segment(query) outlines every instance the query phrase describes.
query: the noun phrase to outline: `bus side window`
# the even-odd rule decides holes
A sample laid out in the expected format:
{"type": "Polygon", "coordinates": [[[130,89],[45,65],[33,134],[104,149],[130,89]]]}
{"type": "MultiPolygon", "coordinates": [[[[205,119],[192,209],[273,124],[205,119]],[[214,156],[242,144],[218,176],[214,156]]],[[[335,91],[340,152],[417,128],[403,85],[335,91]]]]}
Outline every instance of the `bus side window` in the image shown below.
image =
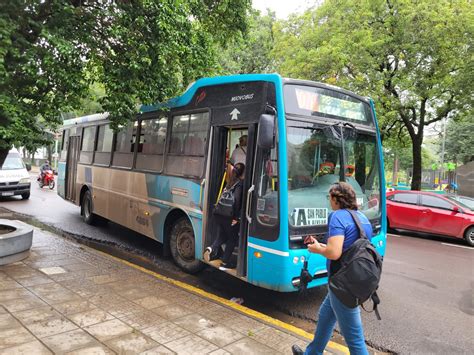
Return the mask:
{"type": "Polygon", "coordinates": [[[131,168],[133,160],[133,147],[132,143],[133,135],[135,130],[133,125],[134,124],[130,123],[126,126],[121,128],[121,130],[116,133],[116,137],[115,146],[113,157],[113,161],[112,165],[118,167],[131,168]]]}
{"type": "Polygon", "coordinates": [[[60,161],[66,161],[68,145],[69,143],[69,139],[70,131],[69,129],[65,129],[64,131],[63,129],[62,142],[60,158],[60,161]]]}
{"type": "Polygon", "coordinates": [[[113,131],[108,124],[106,125],[102,125],[98,127],[97,141],[97,145],[94,157],[94,164],[100,165],[104,165],[108,166],[110,163],[113,139],[113,131]]]}
{"type": "Polygon", "coordinates": [[[79,161],[80,163],[91,164],[93,159],[94,150],[95,144],[96,126],[91,126],[89,127],[85,127],[83,130],[81,149],[79,161]]]}
{"type": "Polygon", "coordinates": [[[186,176],[201,177],[203,173],[205,157],[205,149],[208,133],[209,113],[205,112],[192,114],[172,116],[170,141],[167,158],[165,164],[165,172],[173,175],[186,176]]]}
{"type": "Polygon", "coordinates": [[[159,172],[163,169],[163,157],[166,139],[167,124],[168,120],[165,116],[160,118],[154,118],[141,121],[141,131],[142,149],[137,153],[136,169],[143,170],[147,170],[159,172]]]}

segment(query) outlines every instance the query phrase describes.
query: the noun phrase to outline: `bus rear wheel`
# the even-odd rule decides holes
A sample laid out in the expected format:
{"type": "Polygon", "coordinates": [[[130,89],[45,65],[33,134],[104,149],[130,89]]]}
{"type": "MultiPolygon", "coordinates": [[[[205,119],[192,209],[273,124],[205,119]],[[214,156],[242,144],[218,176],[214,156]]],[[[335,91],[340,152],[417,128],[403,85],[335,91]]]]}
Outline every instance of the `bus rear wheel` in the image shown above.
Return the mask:
{"type": "Polygon", "coordinates": [[[92,211],[92,198],[91,194],[89,190],[86,190],[84,193],[81,204],[81,211],[82,217],[84,222],[90,225],[93,225],[96,221],[96,216],[92,211]]]}
{"type": "Polygon", "coordinates": [[[185,217],[180,217],[173,225],[170,232],[170,251],[175,262],[180,268],[189,273],[198,273],[205,265],[199,260],[195,259],[195,239],[193,229],[189,220],[185,217]]]}

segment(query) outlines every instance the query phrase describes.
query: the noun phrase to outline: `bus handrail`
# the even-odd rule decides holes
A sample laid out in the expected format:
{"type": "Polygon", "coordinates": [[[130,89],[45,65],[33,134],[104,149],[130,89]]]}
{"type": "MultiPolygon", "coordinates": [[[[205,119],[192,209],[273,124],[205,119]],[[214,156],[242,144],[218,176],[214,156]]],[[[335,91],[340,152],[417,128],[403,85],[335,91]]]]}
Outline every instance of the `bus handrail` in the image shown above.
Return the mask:
{"type": "Polygon", "coordinates": [[[249,224],[253,223],[252,222],[252,219],[249,212],[251,204],[251,195],[255,188],[255,185],[252,185],[249,189],[247,193],[246,210],[246,218],[249,224]]]}
{"type": "Polygon", "coordinates": [[[204,187],[206,183],[206,179],[204,179],[201,181],[200,188],[199,202],[198,206],[202,209],[202,200],[204,187]]]}

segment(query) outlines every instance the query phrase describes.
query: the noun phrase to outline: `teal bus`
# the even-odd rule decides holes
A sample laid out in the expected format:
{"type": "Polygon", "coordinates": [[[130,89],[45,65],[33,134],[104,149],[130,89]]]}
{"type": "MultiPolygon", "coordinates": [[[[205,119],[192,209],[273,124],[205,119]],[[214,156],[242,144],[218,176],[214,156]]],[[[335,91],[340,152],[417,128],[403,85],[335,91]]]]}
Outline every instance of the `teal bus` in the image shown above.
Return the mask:
{"type": "Polygon", "coordinates": [[[112,221],[163,243],[164,249],[183,270],[197,273],[205,264],[219,268],[220,260],[206,262],[203,257],[204,249],[211,244],[220,232],[213,221],[213,211],[221,189],[226,163],[240,137],[247,136],[243,203],[238,247],[234,250],[237,268],[224,271],[247,282],[264,288],[285,292],[298,291],[301,271],[305,262],[314,280],[307,287],[314,287],[327,283],[326,259],[318,254],[310,255],[303,241],[308,234],[324,240],[330,207],[327,195],[332,183],[345,180],[355,188],[359,208],[371,222],[375,233],[372,241],[382,256],[386,246],[385,186],[381,144],[373,101],[343,89],[316,82],[283,78],[277,74],[249,74],[200,79],[188,87],[184,94],[165,103],[141,107],[136,117],[118,130],[112,130],[107,112],[64,121],[58,176],[58,192],[60,196],[80,206],[83,220],[89,224],[100,218],[112,221]]]}

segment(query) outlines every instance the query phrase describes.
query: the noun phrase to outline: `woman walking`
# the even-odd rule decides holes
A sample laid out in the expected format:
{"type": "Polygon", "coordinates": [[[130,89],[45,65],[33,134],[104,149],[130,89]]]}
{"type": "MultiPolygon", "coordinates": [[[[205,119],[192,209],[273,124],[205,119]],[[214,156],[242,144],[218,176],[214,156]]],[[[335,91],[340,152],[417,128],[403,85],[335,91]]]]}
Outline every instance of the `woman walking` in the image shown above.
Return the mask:
{"type": "MultiPolygon", "coordinates": [[[[372,234],[372,227],[366,216],[357,210],[356,195],[352,186],[344,182],[337,182],[330,188],[328,197],[333,211],[329,216],[327,244],[319,243],[313,236],[307,237],[308,249],[311,253],[321,254],[327,258],[327,269],[331,278],[331,261],[338,260],[341,256],[359,237],[359,230],[352,216],[348,210],[355,210],[362,227],[370,241],[372,234]]],[[[359,307],[351,308],[344,305],[328,287],[328,293],[319,310],[319,316],[313,341],[307,347],[305,352],[296,345],[292,347],[293,354],[306,354],[311,355],[322,354],[333,333],[334,327],[337,322],[352,355],[363,355],[368,354],[364,336],[359,307]]]]}

